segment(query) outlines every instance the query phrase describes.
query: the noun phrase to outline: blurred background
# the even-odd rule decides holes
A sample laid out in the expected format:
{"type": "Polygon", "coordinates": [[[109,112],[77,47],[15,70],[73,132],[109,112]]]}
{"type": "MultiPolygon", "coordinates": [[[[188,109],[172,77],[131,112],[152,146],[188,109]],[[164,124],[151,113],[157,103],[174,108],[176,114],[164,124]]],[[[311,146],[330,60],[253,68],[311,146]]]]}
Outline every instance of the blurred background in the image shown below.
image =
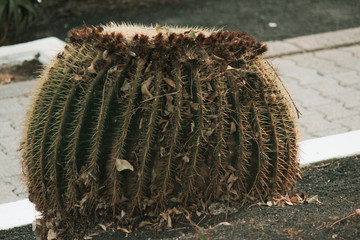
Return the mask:
{"type": "Polygon", "coordinates": [[[360,26],[360,0],[323,0],[319,1],[307,0],[181,0],[53,0],[0,0],[0,45],[7,45],[51,36],[55,36],[65,41],[69,31],[76,27],[80,27],[85,24],[94,26],[107,23],[108,21],[139,23],[147,25],[151,24],[214,27],[226,30],[237,30],[246,32],[261,41],[278,40],[287,38],[360,26]]]}

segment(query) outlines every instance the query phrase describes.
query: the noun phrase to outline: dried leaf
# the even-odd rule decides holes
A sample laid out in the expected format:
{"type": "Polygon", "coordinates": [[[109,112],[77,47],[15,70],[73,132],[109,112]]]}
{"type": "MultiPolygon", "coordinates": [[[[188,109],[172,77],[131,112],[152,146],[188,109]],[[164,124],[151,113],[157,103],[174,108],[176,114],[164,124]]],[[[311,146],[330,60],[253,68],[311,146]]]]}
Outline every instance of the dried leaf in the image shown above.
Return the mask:
{"type": "Polygon", "coordinates": [[[131,230],[128,230],[124,228],[122,228],[118,226],[117,229],[118,230],[122,231],[128,234],[129,233],[131,233],[131,230]]]}
{"type": "Polygon", "coordinates": [[[293,197],[292,196],[291,201],[293,203],[301,203],[301,201],[302,199],[297,195],[293,197]]]}
{"type": "Polygon", "coordinates": [[[236,70],[236,69],[232,67],[229,65],[228,64],[226,71],[231,70],[236,70]]]}
{"type": "Polygon", "coordinates": [[[43,232],[42,227],[42,225],[40,219],[36,219],[36,220],[32,222],[32,229],[34,233],[36,240],[41,240],[42,238],[41,236],[43,232]]]}
{"type": "Polygon", "coordinates": [[[230,127],[230,135],[236,132],[236,126],[234,122],[231,122],[230,127]]]}
{"type": "Polygon", "coordinates": [[[79,81],[83,79],[83,77],[82,76],[78,74],[74,74],[74,80],[79,81]]]}
{"type": "Polygon", "coordinates": [[[216,60],[220,61],[224,61],[226,60],[222,58],[215,55],[213,55],[213,58],[216,60]]]}
{"type": "Polygon", "coordinates": [[[213,102],[216,97],[218,96],[218,92],[214,92],[208,99],[209,102],[213,102]]]}
{"type": "Polygon", "coordinates": [[[140,222],[140,224],[138,226],[138,228],[141,228],[145,226],[153,224],[149,221],[144,221],[140,222]]]}
{"type": "Polygon", "coordinates": [[[167,226],[168,228],[172,228],[172,221],[169,213],[167,212],[162,212],[164,213],[160,213],[160,216],[167,222],[167,226]]]}
{"type": "Polygon", "coordinates": [[[232,226],[232,224],[228,222],[222,222],[218,224],[214,227],[221,226],[223,225],[224,226],[232,226]]]}
{"type": "Polygon", "coordinates": [[[136,57],[136,53],[132,51],[129,51],[128,54],[133,57],[136,57]]]}
{"type": "Polygon", "coordinates": [[[173,212],[178,215],[183,213],[175,207],[173,207],[170,212],[172,213],[173,212]]]}
{"type": "Polygon", "coordinates": [[[150,70],[152,65],[151,61],[146,68],[144,73],[148,73],[150,70]]]}
{"type": "Polygon", "coordinates": [[[102,224],[98,224],[105,232],[107,230],[106,226],[102,224]]]}
{"type": "Polygon", "coordinates": [[[91,73],[96,73],[96,71],[94,67],[94,66],[93,62],[87,69],[88,72],[91,73]]]}
{"type": "Polygon", "coordinates": [[[165,82],[169,85],[174,88],[176,88],[176,85],[172,79],[168,78],[164,78],[165,82]]]}
{"type": "Polygon", "coordinates": [[[194,115],[190,113],[184,112],[181,114],[186,118],[193,118],[194,115]]]}
{"type": "Polygon", "coordinates": [[[199,103],[194,103],[190,101],[189,103],[192,109],[196,111],[200,110],[199,109],[199,103]]]}
{"type": "Polygon", "coordinates": [[[150,85],[154,77],[150,77],[150,78],[143,82],[141,87],[141,91],[143,95],[146,99],[148,98],[152,98],[153,96],[149,90],[148,88],[150,85]]]}
{"type": "Polygon", "coordinates": [[[284,228],[283,231],[287,233],[290,237],[291,238],[292,238],[296,237],[299,233],[303,231],[304,230],[298,230],[296,231],[295,229],[291,228],[284,228]]]}
{"type": "Polygon", "coordinates": [[[321,203],[318,198],[318,195],[315,195],[313,196],[309,198],[308,198],[306,202],[310,204],[315,203],[321,203]]]}
{"type": "Polygon", "coordinates": [[[185,155],[183,158],[182,158],[185,163],[188,163],[190,161],[189,157],[185,155]]]}
{"type": "Polygon", "coordinates": [[[57,235],[55,231],[53,229],[49,229],[47,236],[47,239],[50,240],[57,239],[57,235]]]}
{"type": "Polygon", "coordinates": [[[125,170],[129,170],[134,171],[134,169],[132,165],[126,160],[117,158],[116,161],[115,165],[117,170],[118,171],[120,172],[125,170]]]}
{"type": "Polygon", "coordinates": [[[124,92],[125,92],[130,89],[131,86],[130,83],[129,83],[125,80],[121,88],[119,89],[124,92]]]}
{"type": "Polygon", "coordinates": [[[193,122],[192,120],[190,125],[191,129],[191,132],[194,132],[195,124],[194,120],[193,122]]]}
{"type": "Polygon", "coordinates": [[[0,82],[1,84],[5,84],[12,83],[10,82],[14,79],[14,75],[5,73],[5,74],[0,73],[0,82]]]}
{"type": "Polygon", "coordinates": [[[286,194],[285,198],[285,202],[287,205],[291,205],[292,207],[293,204],[290,199],[288,194],[286,194]]]}

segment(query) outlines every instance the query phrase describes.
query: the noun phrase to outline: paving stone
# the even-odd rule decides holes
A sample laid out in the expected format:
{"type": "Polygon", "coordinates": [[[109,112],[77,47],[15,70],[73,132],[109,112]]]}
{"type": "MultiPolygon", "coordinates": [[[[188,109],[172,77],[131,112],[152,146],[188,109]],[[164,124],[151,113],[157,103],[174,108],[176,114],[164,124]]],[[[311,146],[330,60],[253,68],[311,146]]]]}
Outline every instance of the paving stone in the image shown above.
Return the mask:
{"type": "MultiPolygon", "coordinates": [[[[343,129],[345,128],[341,124],[337,124],[330,121],[325,118],[325,115],[318,111],[305,111],[301,117],[298,121],[301,127],[301,125],[307,126],[306,127],[306,131],[314,135],[319,136],[320,133],[322,136],[326,136],[326,133],[335,128],[338,128],[343,129]]],[[[350,129],[346,129],[347,131],[350,129]]]]}
{"type": "Polygon", "coordinates": [[[334,102],[334,100],[329,98],[327,98],[321,95],[320,92],[310,88],[306,88],[301,86],[295,89],[290,89],[289,91],[296,104],[298,104],[301,106],[301,110],[302,112],[304,108],[308,109],[312,109],[314,105],[315,106],[316,106],[320,104],[330,104],[334,102]]]}
{"type": "Polygon", "coordinates": [[[15,188],[12,183],[1,178],[0,181],[0,204],[11,202],[15,201],[20,200],[19,198],[13,191],[15,188]]]}
{"type": "Polygon", "coordinates": [[[356,71],[350,70],[346,71],[344,71],[334,74],[331,75],[332,78],[337,80],[340,85],[343,86],[347,87],[355,85],[360,83],[360,73],[359,75],[356,71]]]}
{"type": "Polygon", "coordinates": [[[279,58],[273,59],[270,61],[274,67],[278,72],[279,75],[282,75],[282,68],[285,72],[289,71],[287,69],[291,68],[296,66],[296,63],[290,59],[285,57],[283,57],[279,58]],[[281,69],[278,69],[280,68],[281,66],[281,69]]]}
{"type": "Polygon", "coordinates": [[[351,84],[351,88],[360,92],[360,82],[359,82],[357,83],[356,83],[352,85],[351,84]]]}
{"type": "Polygon", "coordinates": [[[0,102],[0,114],[6,115],[7,114],[12,113],[16,112],[14,113],[22,112],[23,110],[23,106],[21,106],[18,102],[17,98],[8,98],[6,99],[1,99],[0,102]]]}
{"type": "Polygon", "coordinates": [[[329,49],[331,50],[327,50],[319,51],[314,53],[316,57],[328,59],[334,61],[337,65],[347,69],[352,69],[356,71],[360,69],[360,59],[354,56],[351,52],[343,51],[340,49],[329,49]]]}
{"type": "MultiPolygon", "coordinates": [[[[315,136],[308,132],[309,131],[303,130],[305,129],[300,129],[299,134],[298,132],[298,137],[299,141],[303,141],[311,139],[315,137],[315,136]]],[[[301,128],[301,126],[299,127],[301,128]]]]}
{"type": "Polygon", "coordinates": [[[5,180],[10,182],[14,187],[14,191],[13,189],[14,194],[16,194],[19,198],[23,198],[28,195],[26,184],[24,179],[22,175],[16,175],[12,176],[4,178],[5,180]]]}
{"type": "Polygon", "coordinates": [[[357,113],[348,109],[343,106],[343,103],[337,102],[333,102],[335,103],[329,104],[318,105],[317,108],[320,112],[324,114],[326,119],[331,121],[336,119],[347,118],[345,117],[350,117],[357,114],[357,113]]]}
{"type": "Polygon", "coordinates": [[[26,186],[24,181],[23,180],[21,175],[14,175],[16,176],[12,176],[0,178],[0,204],[19,200],[27,198],[28,194],[26,186]]]}
{"type": "Polygon", "coordinates": [[[342,86],[338,83],[336,79],[329,78],[325,81],[309,84],[309,87],[321,93],[321,95],[325,97],[334,98],[338,95],[341,95],[349,90],[349,88],[342,86]]]}
{"type": "Polygon", "coordinates": [[[286,77],[290,77],[294,78],[298,80],[300,85],[302,85],[306,86],[306,85],[318,82],[326,81],[326,78],[318,74],[316,70],[307,67],[303,67],[295,64],[287,67],[283,66],[284,65],[279,65],[279,68],[280,76],[284,78],[286,77]]]}
{"type": "Polygon", "coordinates": [[[290,43],[289,43],[282,41],[270,41],[266,43],[268,50],[265,54],[265,57],[268,58],[285,54],[288,54],[302,51],[302,49],[290,43]]]}
{"type": "Polygon", "coordinates": [[[343,69],[336,65],[334,61],[332,60],[319,58],[315,57],[314,53],[303,53],[305,54],[301,54],[285,57],[283,58],[287,59],[286,58],[290,59],[295,62],[296,62],[296,64],[302,67],[305,67],[313,69],[320,75],[326,75],[337,73],[343,71],[343,69]]]}
{"type": "Polygon", "coordinates": [[[344,103],[344,107],[348,108],[348,109],[360,107],[360,94],[359,90],[353,89],[355,88],[351,88],[346,91],[340,93],[342,94],[340,94],[334,95],[334,98],[344,103]]]}
{"type": "MultiPolygon", "coordinates": [[[[355,115],[339,119],[334,120],[333,123],[340,124],[350,129],[351,131],[360,130],[360,119],[358,114],[356,115],[355,115]]],[[[357,112],[359,112],[358,110],[357,112]]]]}
{"type": "Polygon", "coordinates": [[[9,120],[1,118],[0,119],[0,138],[12,136],[16,134],[17,134],[17,132],[14,128],[14,127],[13,123],[9,120]]]}
{"type": "Polygon", "coordinates": [[[352,45],[354,46],[350,46],[341,48],[342,51],[346,51],[352,53],[353,55],[354,56],[360,58],[360,45],[352,45]]]}
{"type": "Polygon", "coordinates": [[[6,177],[8,177],[22,174],[21,164],[20,162],[20,158],[8,157],[6,155],[6,160],[4,154],[0,150],[0,166],[1,164],[0,173],[0,179],[6,177]]]}
{"type": "Polygon", "coordinates": [[[29,95],[34,92],[35,88],[39,81],[37,80],[30,80],[32,81],[27,81],[17,82],[6,85],[4,85],[0,86],[0,99],[12,98],[27,95],[29,95]]]}
{"type": "Polygon", "coordinates": [[[360,36],[360,28],[353,28],[349,29],[341,30],[333,32],[321,33],[308,36],[303,36],[284,40],[284,41],[295,45],[303,49],[308,51],[312,51],[318,49],[333,47],[340,45],[351,44],[358,43],[360,36]]]}
{"type": "Polygon", "coordinates": [[[347,132],[351,131],[349,130],[351,129],[341,126],[341,124],[335,124],[334,123],[333,128],[324,129],[320,130],[314,130],[312,133],[312,134],[315,138],[320,137],[322,137],[332,135],[339,134],[347,132]]]}
{"type": "Polygon", "coordinates": [[[18,150],[20,145],[21,139],[21,135],[18,131],[15,135],[8,137],[3,137],[1,140],[1,145],[5,154],[10,157],[18,157],[21,155],[19,151],[18,150]]]}

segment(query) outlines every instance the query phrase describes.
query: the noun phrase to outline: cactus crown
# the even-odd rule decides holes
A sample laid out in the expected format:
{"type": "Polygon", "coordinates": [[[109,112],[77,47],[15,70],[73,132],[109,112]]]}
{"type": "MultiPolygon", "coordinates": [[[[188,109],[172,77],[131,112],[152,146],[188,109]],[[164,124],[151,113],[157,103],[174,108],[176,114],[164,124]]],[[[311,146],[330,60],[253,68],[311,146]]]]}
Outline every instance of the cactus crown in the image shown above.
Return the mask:
{"type": "Polygon", "coordinates": [[[213,31],[207,30],[108,24],[108,26],[73,30],[68,44],[41,76],[42,82],[30,113],[26,136],[23,146],[24,172],[28,180],[29,198],[44,215],[44,220],[57,226],[54,222],[59,221],[64,224],[63,229],[79,230],[78,222],[84,221],[90,225],[97,221],[129,221],[133,223],[138,216],[158,216],[159,212],[178,206],[193,210],[216,201],[224,201],[234,204],[241,204],[248,200],[265,199],[275,193],[286,191],[299,177],[299,166],[297,160],[296,130],[288,100],[282,92],[277,76],[270,64],[262,60],[260,55],[266,50],[266,46],[244,33],[233,31],[213,31]],[[65,225],[70,221],[74,226],[65,225]]]}

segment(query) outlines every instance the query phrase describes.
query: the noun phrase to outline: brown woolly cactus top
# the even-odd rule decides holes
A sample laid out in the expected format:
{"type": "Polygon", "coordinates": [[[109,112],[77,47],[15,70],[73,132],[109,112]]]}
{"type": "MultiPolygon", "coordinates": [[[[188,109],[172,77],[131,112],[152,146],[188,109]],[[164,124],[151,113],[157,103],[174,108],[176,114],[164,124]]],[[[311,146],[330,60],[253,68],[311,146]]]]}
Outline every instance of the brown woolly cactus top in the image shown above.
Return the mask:
{"type": "MultiPolygon", "coordinates": [[[[107,50],[109,54],[121,55],[126,53],[125,49],[131,46],[128,50],[128,54],[141,57],[146,56],[150,49],[156,49],[156,51],[161,53],[162,57],[155,53],[155,57],[166,59],[174,57],[174,52],[178,52],[177,55],[186,48],[191,50],[191,47],[200,46],[204,47],[207,52],[211,51],[211,53],[223,59],[229,63],[238,59],[240,56],[245,54],[252,58],[265,52],[268,48],[262,43],[257,41],[252,37],[243,32],[233,31],[219,31],[202,28],[187,28],[159,26],[151,27],[147,27],[142,25],[120,24],[109,23],[108,25],[90,28],[85,26],[81,29],[73,30],[70,35],[70,43],[82,43],[85,41],[93,41],[94,46],[102,50],[107,50]]],[[[189,60],[196,57],[188,53],[189,60]]]]}

